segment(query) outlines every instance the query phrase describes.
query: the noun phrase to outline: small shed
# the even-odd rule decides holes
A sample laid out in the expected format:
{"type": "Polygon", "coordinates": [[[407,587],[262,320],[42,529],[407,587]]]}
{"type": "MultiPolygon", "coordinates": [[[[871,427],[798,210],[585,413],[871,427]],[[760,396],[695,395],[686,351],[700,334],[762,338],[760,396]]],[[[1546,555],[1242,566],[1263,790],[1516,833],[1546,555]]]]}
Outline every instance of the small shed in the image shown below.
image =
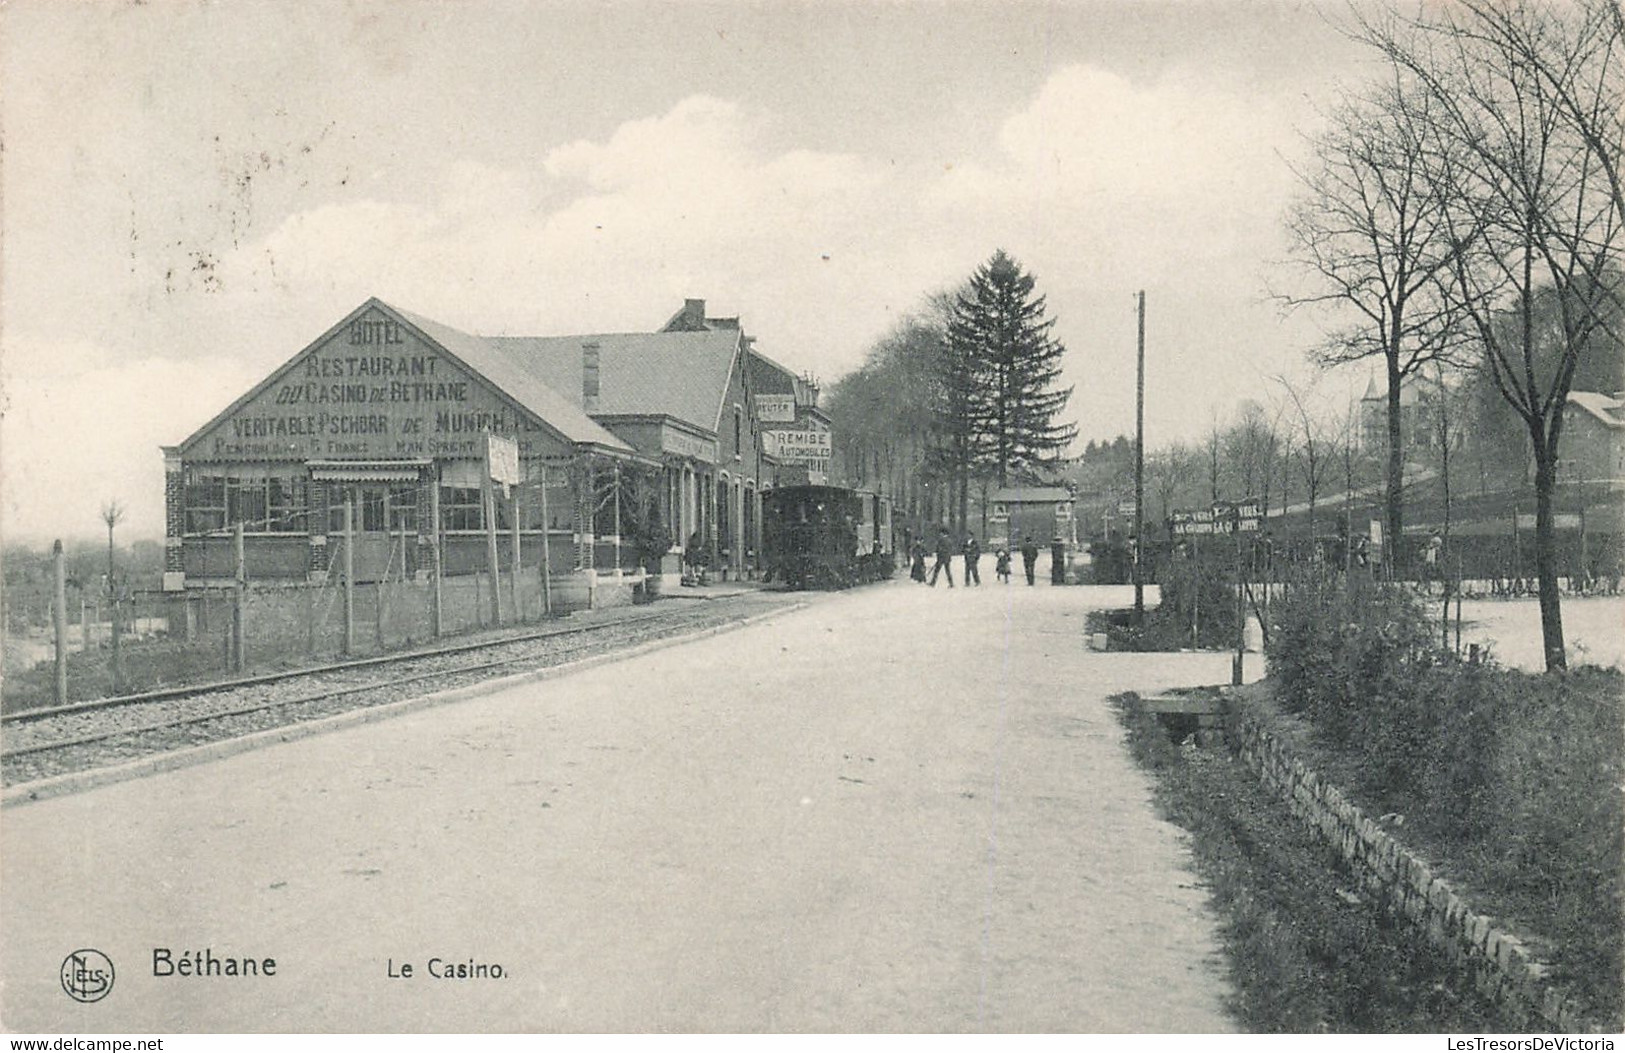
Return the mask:
{"type": "Polygon", "coordinates": [[[990,495],[989,537],[987,543],[989,548],[1005,547],[1012,550],[1020,545],[1023,539],[1030,536],[1035,543],[1045,547],[1059,537],[1071,549],[1075,549],[1077,542],[1074,496],[1065,488],[1056,486],[1001,487],[990,495]]]}

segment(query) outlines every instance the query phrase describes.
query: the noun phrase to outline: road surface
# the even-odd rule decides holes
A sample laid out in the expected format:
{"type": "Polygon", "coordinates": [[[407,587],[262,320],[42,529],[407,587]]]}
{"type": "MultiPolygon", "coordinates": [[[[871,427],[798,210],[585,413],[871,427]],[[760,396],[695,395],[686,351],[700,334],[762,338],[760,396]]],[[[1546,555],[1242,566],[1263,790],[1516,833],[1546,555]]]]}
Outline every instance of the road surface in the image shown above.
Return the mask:
{"type": "Polygon", "coordinates": [[[1083,611],[1106,590],[995,585],[931,589],[903,581],[818,599],[807,609],[738,631],[558,679],[1,813],[0,1024],[14,1032],[326,1031],[1077,1032],[1221,1031],[1231,1029],[1213,919],[1178,831],[1159,820],[1104,699],[1114,691],[1225,681],[1229,656],[1096,654],[1083,648],[1083,611]],[[107,997],[84,1005],[65,994],[58,971],[71,950],[102,951],[117,970],[107,997]],[[154,975],[203,952],[260,976],[154,975]],[[485,977],[434,976],[462,964],[485,977]]]}

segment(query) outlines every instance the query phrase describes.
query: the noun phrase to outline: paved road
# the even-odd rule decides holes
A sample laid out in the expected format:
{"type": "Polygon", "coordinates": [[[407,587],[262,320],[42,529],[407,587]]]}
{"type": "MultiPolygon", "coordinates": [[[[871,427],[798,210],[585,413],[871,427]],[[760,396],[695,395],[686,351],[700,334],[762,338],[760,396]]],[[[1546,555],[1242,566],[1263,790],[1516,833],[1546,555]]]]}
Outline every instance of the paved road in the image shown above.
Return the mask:
{"type": "Polygon", "coordinates": [[[809,609],[733,633],[556,680],[0,814],[4,1027],[16,1031],[1199,1031],[1229,1030],[1214,924],[1177,831],[1154,817],[1147,780],[1129,761],[1104,697],[1121,689],[1222,681],[1228,657],[1090,654],[1081,645],[1083,610],[1097,590],[989,586],[936,591],[903,581],[819,600],[809,609]],[[153,948],[277,960],[275,977],[153,977],[153,948]],[[97,1004],[77,1005],[59,987],[58,966],[78,946],[103,950],[118,968],[113,992],[97,1004]],[[502,980],[427,977],[430,959],[501,964],[502,980]]]}

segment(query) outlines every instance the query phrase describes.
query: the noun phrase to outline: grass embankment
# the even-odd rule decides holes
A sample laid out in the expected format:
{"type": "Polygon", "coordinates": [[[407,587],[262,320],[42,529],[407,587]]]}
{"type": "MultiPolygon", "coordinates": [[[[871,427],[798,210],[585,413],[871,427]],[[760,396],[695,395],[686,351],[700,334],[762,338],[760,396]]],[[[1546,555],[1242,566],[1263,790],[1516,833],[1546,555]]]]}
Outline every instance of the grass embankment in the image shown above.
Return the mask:
{"type": "Polygon", "coordinates": [[[1197,867],[1212,891],[1237,995],[1235,1011],[1245,1029],[1264,1033],[1506,1031],[1517,1026],[1459,981],[1446,957],[1425,946],[1410,928],[1361,896],[1336,855],[1225,749],[1180,748],[1153,717],[1136,711],[1124,695],[1117,700],[1135,758],[1156,777],[1156,800],[1164,816],[1189,832],[1197,867]]]}
{"type": "Polygon", "coordinates": [[[1622,878],[1625,860],[1625,719],[1625,679],[1616,671],[1587,668],[1538,675],[1502,668],[1489,661],[1464,663],[1436,647],[1433,626],[1414,596],[1402,589],[1332,582],[1292,590],[1272,609],[1278,623],[1269,648],[1273,704],[1306,724],[1303,759],[1323,772],[1374,816],[1391,813],[1406,817],[1401,838],[1462,889],[1478,910],[1510,925],[1553,967],[1552,977],[1585,1000],[1599,1018],[1620,1023],[1625,943],[1622,878]]]}

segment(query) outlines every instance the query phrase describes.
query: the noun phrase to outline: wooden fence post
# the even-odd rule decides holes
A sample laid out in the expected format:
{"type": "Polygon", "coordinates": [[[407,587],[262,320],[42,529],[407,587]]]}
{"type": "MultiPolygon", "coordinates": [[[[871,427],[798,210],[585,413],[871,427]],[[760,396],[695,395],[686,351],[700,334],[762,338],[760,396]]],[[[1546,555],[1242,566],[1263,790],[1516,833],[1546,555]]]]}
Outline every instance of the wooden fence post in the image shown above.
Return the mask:
{"type": "Polygon", "coordinates": [[[240,521],[234,525],[233,542],[234,564],[231,656],[233,671],[241,673],[245,667],[245,603],[246,579],[244,524],[240,521]]]}
{"type": "Polygon", "coordinates": [[[61,705],[67,703],[67,625],[65,559],[61,540],[57,539],[53,545],[53,613],[55,644],[54,697],[56,704],[61,705]]]}
{"type": "Polygon", "coordinates": [[[346,496],[343,508],[342,523],[344,546],[342,563],[343,575],[343,653],[347,656],[354,654],[354,565],[353,554],[355,498],[351,494],[346,496]]]}
{"type": "Polygon", "coordinates": [[[438,483],[431,483],[430,509],[432,535],[431,554],[433,580],[431,618],[433,636],[437,639],[443,635],[442,551],[441,520],[438,483]]]}

